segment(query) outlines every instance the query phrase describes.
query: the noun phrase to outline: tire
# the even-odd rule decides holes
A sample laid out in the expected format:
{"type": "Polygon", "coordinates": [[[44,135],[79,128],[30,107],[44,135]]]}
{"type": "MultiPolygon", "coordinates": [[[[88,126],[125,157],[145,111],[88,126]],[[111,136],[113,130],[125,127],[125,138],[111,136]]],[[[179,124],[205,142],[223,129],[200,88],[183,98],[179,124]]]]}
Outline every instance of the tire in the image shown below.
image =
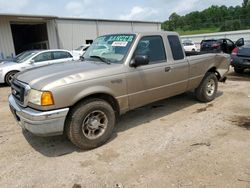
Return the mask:
{"type": "Polygon", "coordinates": [[[10,86],[11,84],[11,82],[15,74],[19,72],[17,71],[12,71],[8,73],[7,73],[5,77],[5,83],[10,86]]]}
{"type": "Polygon", "coordinates": [[[235,66],[234,70],[236,73],[241,74],[244,72],[244,69],[240,68],[236,68],[235,66]]]}
{"type": "Polygon", "coordinates": [[[72,109],[67,118],[66,123],[66,127],[65,129],[67,136],[72,143],[78,147],[85,150],[92,149],[100,146],[104,144],[112,135],[115,124],[116,119],[114,110],[109,103],[103,100],[99,99],[91,99],[82,102],[77,105],[72,109]]]}
{"type": "Polygon", "coordinates": [[[209,102],[215,99],[217,92],[218,84],[218,80],[215,74],[213,73],[207,73],[203,79],[200,84],[195,90],[195,95],[198,100],[202,102],[209,102]]]}

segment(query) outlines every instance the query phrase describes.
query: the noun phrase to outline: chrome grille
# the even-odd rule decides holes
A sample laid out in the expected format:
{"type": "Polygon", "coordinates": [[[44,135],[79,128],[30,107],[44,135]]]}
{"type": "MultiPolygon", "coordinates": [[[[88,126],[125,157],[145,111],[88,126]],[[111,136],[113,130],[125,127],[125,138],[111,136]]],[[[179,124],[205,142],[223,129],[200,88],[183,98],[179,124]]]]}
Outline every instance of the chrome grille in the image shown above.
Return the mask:
{"type": "Polygon", "coordinates": [[[13,96],[18,103],[23,106],[26,106],[28,101],[27,100],[27,96],[30,89],[30,87],[28,85],[18,81],[15,78],[12,82],[11,87],[11,92],[13,96]]]}

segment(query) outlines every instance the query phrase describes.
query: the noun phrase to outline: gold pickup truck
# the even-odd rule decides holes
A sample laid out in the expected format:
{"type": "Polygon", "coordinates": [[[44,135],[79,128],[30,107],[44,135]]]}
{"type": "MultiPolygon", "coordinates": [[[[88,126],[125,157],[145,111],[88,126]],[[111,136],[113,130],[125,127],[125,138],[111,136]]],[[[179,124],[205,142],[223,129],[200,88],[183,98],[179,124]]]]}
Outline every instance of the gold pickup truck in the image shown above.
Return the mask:
{"type": "Polygon", "coordinates": [[[17,74],[14,79],[11,87],[12,93],[9,97],[9,102],[10,108],[16,119],[23,128],[36,135],[45,136],[66,134],[71,141],[77,146],[83,149],[89,149],[97,147],[105,143],[111,136],[118,116],[131,110],[153,102],[189,91],[193,90],[198,100],[204,102],[212,101],[216,97],[218,81],[225,81],[230,63],[230,57],[225,54],[208,54],[186,57],[184,50],[177,33],[171,32],[147,32],[143,33],[111,34],[98,37],[88,49],[80,61],[50,65],[22,72],[17,74]]]}

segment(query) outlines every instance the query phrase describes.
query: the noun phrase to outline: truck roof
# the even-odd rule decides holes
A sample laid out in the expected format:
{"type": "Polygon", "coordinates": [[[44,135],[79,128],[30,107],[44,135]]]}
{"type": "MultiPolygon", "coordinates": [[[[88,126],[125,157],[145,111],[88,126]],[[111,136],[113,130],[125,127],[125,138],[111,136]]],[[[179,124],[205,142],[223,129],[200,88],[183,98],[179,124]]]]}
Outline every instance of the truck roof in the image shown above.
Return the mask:
{"type": "Polygon", "coordinates": [[[166,31],[151,31],[147,32],[121,32],[115,33],[105,34],[105,35],[120,34],[128,34],[143,35],[159,35],[163,34],[172,35],[180,35],[176,32],[166,31]]]}

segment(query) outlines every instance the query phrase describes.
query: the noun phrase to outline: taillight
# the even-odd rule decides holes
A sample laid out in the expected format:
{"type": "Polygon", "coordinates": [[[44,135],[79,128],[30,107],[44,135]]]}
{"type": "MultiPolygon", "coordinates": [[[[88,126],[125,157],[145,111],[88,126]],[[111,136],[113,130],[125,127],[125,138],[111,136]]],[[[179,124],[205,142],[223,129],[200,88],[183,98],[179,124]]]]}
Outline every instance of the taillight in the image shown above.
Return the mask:
{"type": "Polygon", "coordinates": [[[219,44],[215,43],[213,45],[212,43],[212,48],[218,48],[219,46],[219,44]]]}
{"type": "Polygon", "coordinates": [[[238,53],[238,48],[234,48],[232,52],[233,53],[231,54],[236,56],[238,53]]]}

